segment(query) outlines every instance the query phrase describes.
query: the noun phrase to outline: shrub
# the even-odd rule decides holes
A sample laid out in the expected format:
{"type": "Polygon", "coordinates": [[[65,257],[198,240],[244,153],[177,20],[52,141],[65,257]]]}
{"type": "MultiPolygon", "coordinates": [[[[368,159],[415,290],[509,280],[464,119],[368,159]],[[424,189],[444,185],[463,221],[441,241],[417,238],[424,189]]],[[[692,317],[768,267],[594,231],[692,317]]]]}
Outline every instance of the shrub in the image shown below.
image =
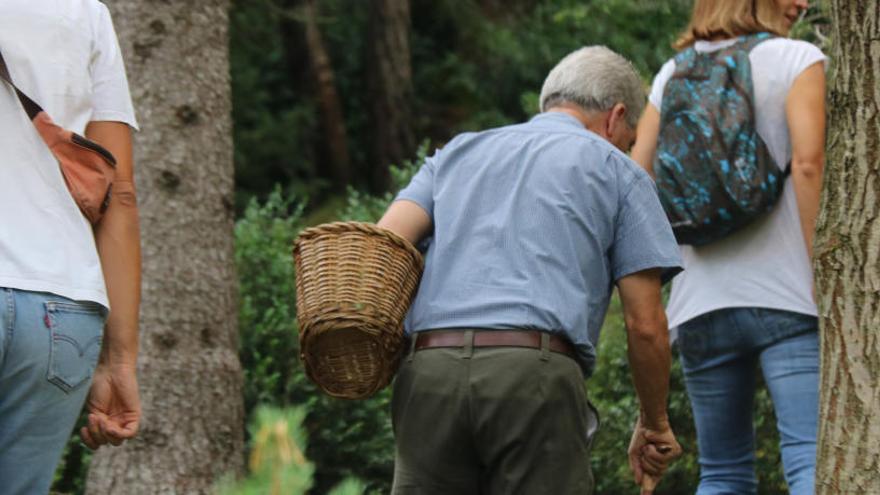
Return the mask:
{"type": "MultiPolygon", "coordinates": [[[[218,490],[219,495],[264,495],[299,494],[304,493],[313,485],[314,466],[304,455],[307,437],[302,425],[306,412],[303,407],[280,409],[262,406],[255,410],[251,433],[252,443],[249,466],[249,474],[243,481],[229,480],[222,482],[218,490]]],[[[349,478],[331,491],[329,495],[361,495],[364,490],[363,484],[357,480],[349,478]]]]}
{"type": "Polygon", "coordinates": [[[244,216],[236,225],[236,260],[239,277],[241,308],[239,321],[241,336],[240,357],[245,375],[245,405],[248,418],[252,417],[257,404],[277,406],[300,405],[308,412],[303,423],[311,440],[306,454],[316,463],[313,491],[323,493],[342,479],[353,476],[363,479],[371,490],[388,491],[393,465],[393,442],[387,418],[388,392],[368,400],[356,402],[339,401],[322,394],[305,377],[299,361],[295,305],[295,276],[291,254],[292,242],[303,227],[300,207],[294,199],[285,199],[277,189],[263,204],[253,200],[247,206],[244,216]]]}

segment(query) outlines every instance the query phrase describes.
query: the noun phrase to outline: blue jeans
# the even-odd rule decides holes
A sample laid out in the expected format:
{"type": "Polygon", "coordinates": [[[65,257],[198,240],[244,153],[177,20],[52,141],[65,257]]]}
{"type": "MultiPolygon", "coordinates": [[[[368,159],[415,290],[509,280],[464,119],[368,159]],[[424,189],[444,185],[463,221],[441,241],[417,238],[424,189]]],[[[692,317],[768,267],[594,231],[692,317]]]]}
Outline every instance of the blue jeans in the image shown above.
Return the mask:
{"type": "Polygon", "coordinates": [[[791,493],[797,495],[813,494],[818,408],[819,353],[817,317],[784,311],[756,308],[728,308],[706,314],[689,321],[679,327],[679,345],[684,373],[696,423],[701,471],[698,495],[721,494],[753,494],[757,492],[753,414],[757,367],[759,362],[774,405],[781,442],[780,448],[787,482],[791,493]]]}
{"type": "Polygon", "coordinates": [[[0,490],[4,495],[43,494],[48,492],[56,466],[83,405],[99,355],[106,311],[96,303],[72,301],[56,295],[0,288],[0,490]]]}

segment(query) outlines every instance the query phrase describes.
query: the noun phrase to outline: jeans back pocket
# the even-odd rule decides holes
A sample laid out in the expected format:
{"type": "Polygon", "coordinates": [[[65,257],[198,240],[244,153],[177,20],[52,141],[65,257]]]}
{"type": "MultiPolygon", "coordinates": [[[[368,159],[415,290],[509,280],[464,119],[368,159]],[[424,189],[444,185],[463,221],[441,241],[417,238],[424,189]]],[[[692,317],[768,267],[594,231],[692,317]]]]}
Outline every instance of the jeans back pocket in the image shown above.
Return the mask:
{"type": "Polygon", "coordinates": [[[65,392],[69,392],[91,379],[99,357],[105,317],[104,308],[94,303],[87,303],[51,301],[45,303],[46,312],[45,321],[50,332],[51,342],[47,379],[65,392]]]}

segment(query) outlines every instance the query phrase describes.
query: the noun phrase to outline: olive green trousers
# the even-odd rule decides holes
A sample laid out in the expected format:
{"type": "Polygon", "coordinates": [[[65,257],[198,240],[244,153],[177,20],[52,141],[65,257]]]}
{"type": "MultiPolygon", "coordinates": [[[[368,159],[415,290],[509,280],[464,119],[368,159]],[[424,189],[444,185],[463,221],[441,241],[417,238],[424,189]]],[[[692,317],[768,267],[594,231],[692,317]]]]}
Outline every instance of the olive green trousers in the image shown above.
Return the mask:
{"type": "Polygon", "coordinates": [[[582,370],[570,357],[543,349],[500,347],[473,348],[467,345],[461,348],[439,348],[423,349],[405,356],[394,383],[392,413],[396,445],[396,460],[392,493],[396,495],[590,495],[594,487],[589,460],[591,439],[598,426],[598,417],[587,400],[582,370]]]}

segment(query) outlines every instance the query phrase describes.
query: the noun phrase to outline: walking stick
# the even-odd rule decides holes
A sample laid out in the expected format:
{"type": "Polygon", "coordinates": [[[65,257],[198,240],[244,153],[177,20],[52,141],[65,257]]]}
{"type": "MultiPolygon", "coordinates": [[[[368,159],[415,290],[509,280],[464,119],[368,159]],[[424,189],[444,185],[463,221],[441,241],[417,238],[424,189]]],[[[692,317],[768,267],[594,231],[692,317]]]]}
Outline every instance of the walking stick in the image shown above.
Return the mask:
{"type": "Polygon", "coordinates": [[[654,489],[656,488],[657,482],[654,478],[646,474],[642,477],[641,490],[642,494],[649,494],[653,493],[654,489]]]}

